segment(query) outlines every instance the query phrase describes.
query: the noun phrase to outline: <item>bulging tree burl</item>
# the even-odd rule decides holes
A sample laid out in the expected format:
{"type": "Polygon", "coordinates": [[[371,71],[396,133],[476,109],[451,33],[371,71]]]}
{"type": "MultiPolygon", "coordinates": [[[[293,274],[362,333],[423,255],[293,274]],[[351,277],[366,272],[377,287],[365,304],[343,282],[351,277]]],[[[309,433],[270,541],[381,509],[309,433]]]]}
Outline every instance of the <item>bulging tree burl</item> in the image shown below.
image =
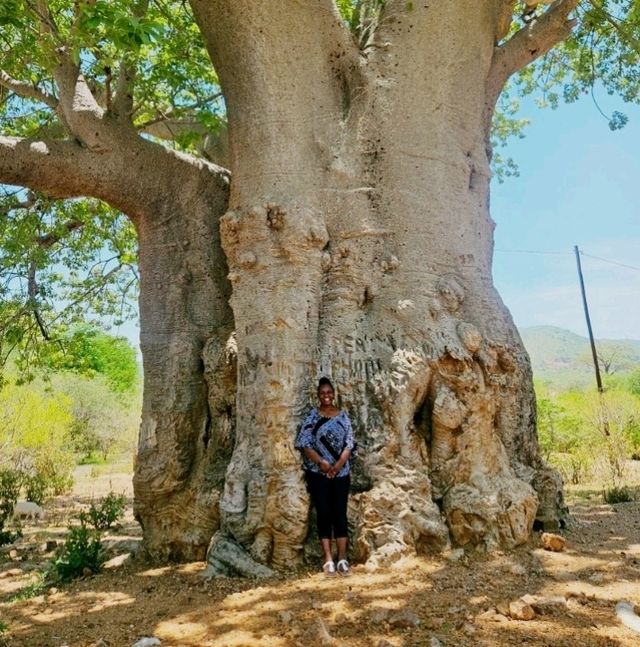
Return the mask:
{"type": "MultiPolygon", "coordinates": [[[[564,513],[560,479],[539,457],[535,425],[535,404],[528,358],[509,314],[492,284],[493,223],[489,214],[490,130],[495,103],[509,77],[570,35],[575,0],[545,3],[519,25],[520,4],[509,0],[360,1],[345,20],[332,0],[191,0],[191,6],[224,95],[228,122],[228,171],[199,155],[176,152],[148,135],[136,122],[137,80],[144,74],[133,57],[124,56],[102,89],[87,80],[73,23],[64,31],[69,12],[95,11],[95,3],[70,3],[67,15],[43,0],[23,4],[50,48],[50,81],[38,83],[1,71],[0,83],[11,92],[39,101],[56,115],[60,131],[50,137],[0,137],[0,181],[31,188],[57,198],[94,195],[130,216],[139,238],[141,348],[144,362],[144,402],[135,472],[135,507],[149,551],[160,558],[208,558],[212,573],[262,574],[300,561],[307,536],[309,505],[293,440],[320,375],[330,376],[352,420],[362,455],[357,464],[350,513],[356,559],[388,562],[406,553],[438,550],[451,544],[512,547],[526,541],[536,518],[548,525],[560,524],[564,513]]],[[[129,2],[130,13],[143,17],[146,2],[129,2]]]]}

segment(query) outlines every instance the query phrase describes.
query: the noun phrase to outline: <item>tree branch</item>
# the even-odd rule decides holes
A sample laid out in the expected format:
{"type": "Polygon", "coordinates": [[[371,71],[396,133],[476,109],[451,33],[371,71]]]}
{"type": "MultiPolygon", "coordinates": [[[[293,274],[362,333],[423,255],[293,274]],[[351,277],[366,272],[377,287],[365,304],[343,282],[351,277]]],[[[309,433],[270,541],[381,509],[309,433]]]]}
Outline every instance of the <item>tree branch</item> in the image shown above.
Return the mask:
{"type": "Polygon", "coordinates": [[[511,24],[513,16],[513,11],[515,3],[515,0],[497,0],[496,32],[495,37],[495,42],[498,43],[508,34],[511,24]]]}
{"type": "Polygon", "coordinates": [[[156,201],[172,201],[187,183],[202,194],[227,196],[229,176],[226,170],[204,160],[171,150],[136,136],[127,138],[116,143],[109,153],[100,153],[90,150],[73,140],[42,140],[0,136],[0,183],[27,187],[53,198],[64,198],[91,196],[102,200],[134,219],[147,215],[153,217],[156,201]]]}
{"type": "MultiPolygon", "coordinates": [[[[119,65],[119,69],[117,85],[115,96],[113,102],[113,112],[115,116],[121,119],[132,119],[133,111],[133,91],[132,87],[135,81],[136,73],[136,68],[135,63],[130,57],[125,54],[119,65]]],[[[148,0],[141,0],[135,4],[133,11],[133,15],[139,18],[143,16],[147,12],[149,4],[148,0]]]]}
{"type": "Polygon", "coordinates": [[[55,110],[58,106],[58,100],[53,96],[43,91],[36,86],[26,82],[15,79],[2,70],[0,70],[0,84],[9,90],[22,97],[36,100],[50,107],[55,110]]]}
{"type": "MultiPolygon", "coordinates": [[[[50,232],[50,233],[40,236],[36,239],[36,243],[40,248],[48,249],[58,242],[63,238],[63,234],[50,232]]],[[[83,227],[84,223],[78,220],[70,220],[63,224],[65,235],[83,227]]]]}
{"type": "Polygon", "coordinates": [[[539,18],[533,20],[527,25],[521,29],[504,44],[495,48],[492,64],[487,79],[487,95],[492,110],[503,87],[511,75],[545,54],[554,46],[569,36],[575,24],[575,19],[569,19],[569,15],[578,4],[578,0],[558,0],[539,18]]]}
{"type": "Polygon", "coordinates": [[[40,22],[42,29],[47,33],[53,36],[60,44],[55,50],[55,54],[58,61],[53,73],[60,97],[57,109],[60,117],[72,134],[85,144],[89,148],[96,150],[104,150],[108,147],[106,142],[108,138],[104,137],[102,122],[104,111],[90,89],[84,77],[81,73],[79,64],[74,63],[70,55],[69,48],[62,40],[46,0],[29,0],[29,4],[40,22]]]}
{"type": "Polygon", "coordinates": [[[39,290],[36,279],[36,265],[33,261],[29,264],[28,273],[28,301],[39,327],[41,333],[44,339],[48,341],[50,338],[49,334],[42,317],[37,304],[37,297],[39,290]]]}
{"type": "Polygon", "coordinates": [[[92,183],[101,172],[104,159],[82,147],[74,140],[51,141],[0,136],[0,183],[29,187],[55,198],[68,198],[91,194],[92,183]]]}

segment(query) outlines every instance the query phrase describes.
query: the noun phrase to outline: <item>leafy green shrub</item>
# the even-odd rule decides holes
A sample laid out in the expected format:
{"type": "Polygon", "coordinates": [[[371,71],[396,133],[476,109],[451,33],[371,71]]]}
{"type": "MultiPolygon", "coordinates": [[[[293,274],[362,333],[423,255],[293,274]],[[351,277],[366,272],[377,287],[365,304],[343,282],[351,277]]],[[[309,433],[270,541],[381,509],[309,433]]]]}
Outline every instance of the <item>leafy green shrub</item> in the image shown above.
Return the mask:
{"type": "Polygon", "coordinates": [[[8,630],[8,625],[4,622],[0,620],[0,647],[4,647],[9,644],[8,643],[5,639],[4,635],[8,630]]]}
{"type": "Polygon", "coordinates": [[[23,601],[31,599],[43,593],[51,583],[47,579],[47,571],[41,571],[36,573],[36,580],[30,583],[17,591],[10,596],[7,601],[11,603],[19,601],[23,601]]]}
{"type": "Polygon", "coordinates": [[[97,530],[105,530],[109,528],[116,522],[124,516],[127,500],[126,496],[123,494],[118,495],[113,492],[109,492],[97,505],[92,502],[89,511],[80,515],[81,521],[91,524],[97,530]]]}
{"type": "Polygon", "coordinates": [[[613,487],[603,491],[603,498],[606,503],[611,504],[627,502],[630,502],[634,500],[633,494],[629,488],[623,486],[621,487],[613,487]]]}
{"type": "Polygon", "coordinates": [[[9,469],[2,469],[0,472],[0,531],[2,531],[6,520],[12,515],[15,504],[18,499],[22,482],[22,473],[17,470],[9,469]]]}
{"type": "Polygon", "coordinates": [[[26,499],[41,505],[46,497],[49,488],[45,478],[40,474],[31,475],[25,475],[23,478],[23,483],[26,499]]]}
{"type": "Polygon", "coordinates": [[[98,375],[91,379],[85,376],[68,373],[56,376],[53,381],[58,391],[65,394],[71,401],[71,411],[73,419],[69,429],[70,445],[78,456],[82,464],[106,461],[110,455],[132,450],[135,446],[139,421],[140,404],[138,391],[122,393],[113,391],[104,376],[98,375]]]}
{"type": "Polygon", "coordinates": [[[88,527],[82,519],[79,526],[70,526],[65,541],[61,554],[53,562],[53,566],[60,580],[65,581],[85,575],[89,572],[94,574],[100,571],[105,560],[104,554],[100,540],[99,532],[88,527]]]}

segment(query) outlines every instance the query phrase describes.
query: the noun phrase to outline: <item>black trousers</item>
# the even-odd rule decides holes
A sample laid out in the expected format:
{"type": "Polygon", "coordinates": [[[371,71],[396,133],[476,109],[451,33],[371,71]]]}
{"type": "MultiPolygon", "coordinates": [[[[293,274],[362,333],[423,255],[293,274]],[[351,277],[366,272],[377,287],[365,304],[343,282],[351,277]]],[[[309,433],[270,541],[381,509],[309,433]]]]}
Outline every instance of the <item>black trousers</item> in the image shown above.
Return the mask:
{"type": "Polygon", "coordinates": [[[320,539],[342,538],[348,536],[347,505],[350,482],[350,476],[330,478],[310,471],[306,471],[306,480],[312,503],[316,510],[318,534],[320,539]]]}

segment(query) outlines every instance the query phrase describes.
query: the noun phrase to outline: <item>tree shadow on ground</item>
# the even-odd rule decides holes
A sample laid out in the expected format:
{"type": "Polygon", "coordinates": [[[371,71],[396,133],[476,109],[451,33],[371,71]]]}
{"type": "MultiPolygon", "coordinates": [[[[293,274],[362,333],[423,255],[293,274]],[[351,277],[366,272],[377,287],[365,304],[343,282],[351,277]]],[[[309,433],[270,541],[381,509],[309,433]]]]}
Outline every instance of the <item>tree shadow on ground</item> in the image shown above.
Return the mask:
{"type": "Polygon", "coordinates": [[[640,602],[639,503],[622,506],[575,506],[566,551],[555,554],[541,549],[536,535],[529,544],[512,551],[488,554],[472,551],[459,560],[436,557],[407,559],[392,566],[371,571],[357,565],[351,578],[326,578],[315,570],[297,570],[282,577],[258,582],[230,578],[204,581],[201,576],[203,563],[156,567],[137,560],[99,575],[50,590],[36,597],[11,603],[2,573],[18,566],[14,563],[0,564],[0,618],[9,625],[10,647],[88,647],[103,639],[111,646],[127,647],[143,636],[157,636],[165,647],[285,647],[321,645],[323,637],[317,626],[319,618],[337,646],[348,647],[376,647],[384,640],[394,647],[423,647],[435,636],[445,647],[536,645],[554,647],[624,647],[638,644],[638,635],[619,624],[613,607],[620,598],[640,602]],[[556,610],[528,621],[509,620],[484,613],[527,594],[564,601],[556,610]],[[410,614],[403,624],[392,612],[401,610],[410,614]]]}

